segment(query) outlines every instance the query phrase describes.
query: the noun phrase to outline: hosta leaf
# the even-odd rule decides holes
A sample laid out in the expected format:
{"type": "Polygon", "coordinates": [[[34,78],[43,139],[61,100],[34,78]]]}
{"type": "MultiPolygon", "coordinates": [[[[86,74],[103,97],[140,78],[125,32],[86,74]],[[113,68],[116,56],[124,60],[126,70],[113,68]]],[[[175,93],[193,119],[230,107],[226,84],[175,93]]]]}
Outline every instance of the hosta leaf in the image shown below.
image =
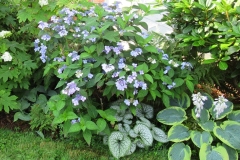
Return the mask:
{"type": "Polygon", "coordinates": [[[210,120],[209,121],[203,122],[199,122],[198,124],[203,130],[208,131],[213,131],[213,130],[216,125],[216,123],[210,120]]]}
{"type": "Polygon", "coordinates": [[[167,136],[164,131],[156,127],[153,127],[151,133],[152,131],[153,138],[157,141],[163,143],[165,143],[169,141],[167,136]]]}
{"type": "Polygon", "coordinates": [[[200,148],[203,143],[211,144],[213,140],[213,139],[210,133],[206,131],[201,132],[197,131],[192,131],[190,135],[191,135],[191,139],[196,146],[200,148]]]}
{"type": "Polygon", "coordinates": [[[113,131],[109,137],[108,142],[109,148],[114,157],[118,159],[119,158],[124,156],[129,150],[131,146],[131,139],[130,141],[129,137],[125,136],[121,132],[117,132],[115,131],[114,133],[113,131]]]}
{"type": "Polygon", "coordinates": [[[200,117],[198,117],[200,118],[196,117],[195,109],[197,108],[195,106],[193,110],[192,108],[192,117],[197,121],[203,123],[209,121],[210,117],[209,111],[207,109],[203,108],[200,113],[200,117]]]}
{"type": "Polygon", "coordinates": [[[183,121],[187,119],[185,110],[179,107],[170,107],[168,108],[167,108],[161,111],[157,114],[157,120],[162,123],[168,125],[173,125],[182,123],[183,121]]]}
{"type": "Polygon", "coordinates": [[[234,111],[229,114],[227,115],[229,116],[227,116],[229,120],[236,121],[240,123],[240,110],[236,110],[238,111],[234,111]]]}
{"type": "Polygon", "coordinates": [[[223,144],[223,146],[226,150],[228,152],[229,160],[239,160],[238,157],[238,152],[234,149],[230,147],[225,144],[223,144]]]}
{"type": "Polygon", "coordinates": [[[177,124],[177,125],[172,126],[168,132],[168,139],[171,141],[175,142],[179,142],[187,140],[190,138],[190,133],[189,128],[181,124],[177,124]]]}
{"type": "Polygon", "coordinates": [[[209,144],[205,143],[201,146],[199,154],[200,160],[227,160],[229,159],[228,154],[226,150],[223,146],[213,147],[209,144]]]}
{"type": "Polygon", "coordinates": [[[185,143],[174,143],[170,148],[168,152],[168,159],[171,160],[190,160],[191,158],[191,150],[189,146],[184,144],[185,143]]]}
{"type": "Polygon", "coordinates": [[[239,137],[240,129],[240,123],[233,121],[226,121],[220,126],[215,126],[213,131],[216,137],[222,141],[224,143],[233,148],[240,150],[240,135],[239,137]]]}
{"type": "Polygon", "coordinates": [[[138,135],[141,139],[144,144],[144,145],[149,146],[151,146],[153,141],[153,137],[151,133],[151,132],[148,127],[142,124],[138,124],[133,128],[135,129],[133,129],[136,134],[138,134],[138,135]]]}

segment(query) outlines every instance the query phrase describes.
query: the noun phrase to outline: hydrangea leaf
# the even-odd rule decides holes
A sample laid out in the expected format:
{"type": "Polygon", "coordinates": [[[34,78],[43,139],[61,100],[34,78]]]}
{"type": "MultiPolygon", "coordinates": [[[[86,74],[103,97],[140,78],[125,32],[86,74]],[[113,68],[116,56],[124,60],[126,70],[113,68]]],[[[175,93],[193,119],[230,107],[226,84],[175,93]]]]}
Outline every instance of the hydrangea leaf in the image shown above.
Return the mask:
{"type": "Polygon", "coordinates": [[[240,150],[240,139],[239,135],[240,131],[240,123],[233,121],[226,121],[220,126],[215,126],[213,131],[216,137],[222,141],[224,143],[233,148],[240,150]]]}
{"type": "Polygon", "coordinates": [[[177,107],[171,107],[167,108],[161,111],[157,114],[157,120],[162,123],[168,125],[173,125],[182,123],[183,121],[187,119],[185,110],[183,108],[177,107]]]}
{"type": "Polygon", "coordinates": [[[170,148],[168,152],[168,159],[171,160],[190,160],[191,158],[191,150],[189,146],[184,144],[185,143],[174,143],[170,148]]]}
{"type": "Polygon", "coordinates": [[[109,137],[108,142],[109,148],[114,157],[118,159],[121,157],[122,157],[127,154],[131,146],[131,140],[126,136],[120,132],[116,132],[116,130],[114,133],[113,131],[109,137]]]}

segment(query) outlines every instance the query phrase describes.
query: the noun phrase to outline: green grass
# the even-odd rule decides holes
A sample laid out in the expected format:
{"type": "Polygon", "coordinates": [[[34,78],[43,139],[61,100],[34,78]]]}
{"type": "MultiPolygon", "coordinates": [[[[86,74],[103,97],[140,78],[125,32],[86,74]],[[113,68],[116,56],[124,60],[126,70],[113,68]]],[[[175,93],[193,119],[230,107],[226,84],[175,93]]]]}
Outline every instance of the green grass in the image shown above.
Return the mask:
{"type": "MultiPolygon", "coordinates": [[[[108,146],[104,146],[100,138],[95,137],[92,142],[91,146],[88,146],[83,140],[77,139],[66,139],[58,140],[46,139],[42,139],[33,132],[21,132],[13,131],[5,129],[0,129],[0,159],[3,160],[89,160],[108,160],[106,159],[112,160],[114,159],[108,149],[108,146]]],[[[167,160],[167,149],[159,143],[155,143],[152,148],[146,149],[139,149],[133,154],[125,157],[121,160],[167,160]]]]}

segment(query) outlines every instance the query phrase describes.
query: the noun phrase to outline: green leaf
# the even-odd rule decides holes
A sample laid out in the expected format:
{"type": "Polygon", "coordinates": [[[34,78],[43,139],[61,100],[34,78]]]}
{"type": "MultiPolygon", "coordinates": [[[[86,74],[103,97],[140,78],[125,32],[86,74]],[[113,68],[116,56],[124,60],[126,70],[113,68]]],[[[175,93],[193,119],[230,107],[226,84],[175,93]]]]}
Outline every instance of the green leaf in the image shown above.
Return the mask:
{"type": "Polygon", "coordinates": [[[238,152],[234,149],[230,147],[225,144],[222,144],[222,145],[226,150],[228,152],[229,160],[240,160],[238,159],[239,155],[238,157],[238,152]]]}
{"type": "Polygon", "coordinates": [[[191,158],[191,150],[189,146],[184,144],[185,143],[175,143],[169,148],[168,155],[168,159],[171,160],[190,160],[191,158]]]}
{"type": "Polygon", "coordinates": [[[30,114],[25,114],[21,112],[16,112],[14,115],[14,122],[18,120],[19,119],[25,121],[30,121],[31,119],[31,118],[30,114]]]}
{"type": "Polygon", "coordinates": [[[194,90],[194,85],[190,80],[186,80],[186,84],[188,88],[191,92],[192,94],[194,90]]]}
{"type": "Polygon", "coordinates": [[[173,125],[182,123],[183,121],[187,119],[186,113],[185,110],[179,107],[171,107],[167,108],[163,110],[158,113],[156,118],[157,118],[158,121],[164,124],[169,125],[173,125]]]}
{"type": "Polygon", "coordinates": [[[105,120],[101,118],[99,118],[96,123],[98,127],[98,132],[100,132],[104,130],[106,128],[107,124],[105,120]]]}
{"type": "Polygon", "coordinates": [[[183,93],[179,96],[181,97],[171,98],[170,99],[170,105],[172,106],[176,106],[180,107],[184,109],[187,109],[190,105],[191,102],[189,97],[185,92],[181,92],[183,93]]]}
{"type": "Polygon", "coordinates": [[[90,130],[86,130],[83,132],[83,136],[85,140],[88,144],[89,146],[91,144],[92,132],[90,130]]]}
{"type": "Polygon", "coordinates": [[[228,49],[228,55],[230,55],[238,51],[239,51],[240,48],[236,46],[230,46],[228,49]]]}
{"type": "Polygon", "coordinates": [[[234,111],[229,114],[228,114],[227,118],[230,120],[235,121],[240,123],[240,110],[235,110],[237,111],[234,111]]]}
{"type": "Polygon", "coordinates": [[[148,92],[148,90],[140,90],[137,95],[138,98],[143,98],[147,96],[148,92]]]}
{"type": "Polygon", "coordinates": [[[104,48],[104,46],[103,42],[99,42],[97,45],[97,54],[99,55],[103,52],[104,48]]]}
{"type": "Polygon", "coordinates": [[[135,129],[133,129],[136,134],[139,135],[139,136],[141,139],[144,145],[149,146],[151,146],[153,142],[153,137],[151,133],[151,132],[148,127],[143,124],[138,124],[133,128],[135,129]]]}
{"type": "Polygon", "coordinates": [[[174,81],[176,83],[175,87],[177,87],[181,86],[184,82],[184,80],[180,78],[175,78],[174,81]]]}
{"type": "Polygon", "coordinates": [[[149,82],[153,83],[153,79],[151,75],[147,74],[144,74],[144,76],[149,82]]]}
{"type": "Polygon", "coordinates": [[[82,127],[80,123],[75,123],[70,126],[72,127],[70,127],[68,132],[70,133],[74,132],[78,132],[82,130],[82,127]]]}
{"type": "Polygon", "coordinates": [[[98,126],[93,122],[91,121],[87,121],[85,125],[86,125],[87,129],[92,130],[98,130],[98,126]]]}
{"type": "Polygon", "coordinates": [[[226,150],[223,146],[213,147],[209,144],[205,143],[201,146],[199,154],[200,160],[211,160],[209,159],[216,160],[228,160],[229,158],[228,159],[228,154],[226,150]]]}
{"type": "Polygon", "coordinates": [[[159,142],[164,143],[168,142],[169,141],[167,136],[164,131],[159,128],[155,127],[152,127],[152,131],[151,132],[154,139],[159,142]]]}
{"type": "Polygon", "coordinates": [[[194,144],[199,148],[201,148],[202,144],[204,143],[211,144],[213,140],[213,139],[210,133],[206,131],[201,132],[197,131],[192,131],[190,135],[191,135],[191,139],[194,144]]]}
{"type": "Polygon", "coordinates": [[[228,64],[224,61],[220,61],[218,64],[219,68],[222,70],[226,70],[228,68],[228,64]]]}
{"type": "Polygon", "coordinates": [[[179,124],[172,126],[168,132],[168,137],[169,141],[176,142],[180,142],[185,141],[189,139],[190,139],[190,133],[189,128],[185,126],[182,124],[179,124]]]}
{"type": "Polygon", "coordinates": [[[216,123],[210,120],[209,121],[203,122],[199,122],[198,124],[203,130],[208,131],[213,131],[213,130],[216,125],[216,123]]]}
{"type": "Polygon", "coordinates": [[[210,64],[215,62],[217,60],[215,59],[204,59],[203,62],[203,64],[210,64]]]}
{"type": "Polygon", "coordinates": [[[109,137],[108,143],[109,147],[110,150],[114,157],[118,159],[121,157],[125,156],[125,155],[129,150],[131,146],[131,140],[126,136],[120,132],[116,132],[116,130],[114,133],[113,131],[109,137]]]}
{"type": "Polygon", "coordinates": [[[240,150],[240,135],[239,137],[240,129],[240,123],[233,121],[225,121],[219,126],[215,126],[213,132],[217,138],[221,140],[222,142],[235,149],[236,149],[240,150]]]}
{"type": "Polygon", "coordinates": [[[0,90],[0,110],[1,112],[3,108],[5,112],[8,113],[9,113],[10,109],[19,109],[18,103],[17,102],[17,98],[19,98],[13,95],[10,95],[10,92],[5,92],[5,90],[0,90]]]}

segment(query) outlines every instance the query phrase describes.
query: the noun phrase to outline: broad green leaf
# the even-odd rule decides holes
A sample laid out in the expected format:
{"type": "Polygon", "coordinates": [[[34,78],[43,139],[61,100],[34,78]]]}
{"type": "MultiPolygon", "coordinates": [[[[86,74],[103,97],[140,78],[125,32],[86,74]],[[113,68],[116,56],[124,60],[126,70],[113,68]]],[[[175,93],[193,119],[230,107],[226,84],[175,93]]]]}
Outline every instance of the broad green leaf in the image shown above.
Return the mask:
{"type": "Polygon", "coordinates": [[[30,114],[25,114],[21,112],[16,112],[14,115],[14,122],[18,120],[19,119],[25,121],[30,121],[31,119],[31,118],[30,114]]]}
{"type": "Polygon", "coordinates": [[[153,83],[153,79],[151,75],[147,74],[144,74],[144,76],[146,79],[147,80],[152,83],[153,83]]]}
{"type": "Polygon", "coordinates": [[[213,139],[210,133],[206,131],[201,132],[197,131],[192,131],[190,135],[191,135],[191,139],[194,144],[199,148],[201,148],[202,144],[204,143],[211,144],[213,140],[213,139]]]}
{"type": "Polygon", "coordinates": [[[86,130],[83,132],[83,136],[85,140],[88,144],[89,146],[91,144],[92,132],[90,130],[86,130]]]}
{"type": "Polygon", "coordinates": [[[239,155],[238,157],[238,152],[234,149],[230,147],[225,144],[222,144],[222,145],[226,150],[228,152],[229,160],[240,160],[238,159],[239,155]]]}
{"type": "Polygon", "coordinates": [[[70,126],[72,127],[70,127],[68,132],[70,133],[74,132],[78,132],[82,130],[82,127],[80,123],[75,123],[70,126]]]}
{"type": "Polygon", "coordinates": [[[191,150],[189,146],[184,144],[185,143],[174,143],[170,148],[168,152],[168,159],[171,160],[190,160],[191,158],[191,150]]]}
{"type": "Polygon", "coordinates": [[[198,124],[203,130],[208,131],[213,131],[213,130],[216,125],[216,123],[210,120],[209,121],[203,122],[199,122],[198,124]]]}
{"type": "Polygon", "coordinates": [[[157,118],[158,121],[164,124],[169,125],[173,125],[182,123],[183,121],[187,119],[185,110],[179,107],[170,107],[168,108],[167,108],[163,110],[158,113],[156,118],[157,118]]]}
{"type": "Polygon", "coordinates": [[[210,117],[209,111],[206,109],[205,108],[201,109],[200,116],[201,117],[196,117],[196,113],[195,112],[196,108],[195,106],[192,110],[192,115],[195,120],[199,122],[204,123],[208,121],[209,121],[210,117]]]}
{"type": "Polygon", "coordinates": [[[168,132],[168,137],[169,141],[176,142],[180,142],[185,141],[189,139],[190,139],[190,133],[189,128],[181,124],[177,124],[177,125],[172,126],[168,132]]]}
{"type": "Polygon", "coordinates": [[[155,127],[153,127],[151,133],[152,131],[153,138],[157,141],[163,143],[165,143],[169,141],[167,136],[164,131],[159,128],[155,127]]]}
{"type": "Polygon", "coordinates": [[[86,125],[87,129],[92,130],[98,130],[98,126],[92,121],[87,121],[85,125],[86,125]]]}
{"type": "Polygon", "coordinates": [[[181,86],[184,82],[185,81],[181,78],[175,78],[174,81],[176,83],[175,87],[177,87],[181,86]]]}
{"type": "Polygon", "coordinates": [[[103,131],[106,127],[107,124],[105,120],[101,118],[99,118],[96,123],[98,127],[98,132],[99,132],[103,131]]]}
{"type": "Polygon", "coordinates": [[[222,70],[226,70],[228,68],[228,64],[224,61],[220,61],[218,64],[219,68],[222,70]]]}
{"type": "Polygon", "coordinates": [[[228,154],[226,150],[223,146],[213,147],[209,144],[205,143],[203,143],[200,149],[199,156],[200,160],[227,160],[229,159],[228,154]]]}
{"type": "Polygon", "coordinates": [[[222,141],[222,142],[235,149],[236,149],[240,150],[240,135],[239,137],[240,129],[240,123],[233,121],[225,121],[219,126],[215,126],[213,131],[216,137],[222,141]]]}
{"type": "Polygon", "coordinates": [[[151,146],[153,142],[153,137],[151,133],[151,132],[148,127],[142,124],[138,124],[133,128],[135,129],[133,129],[135,133],[139,136],[144,144],[144,145],[149,146],[151,146]]]}
{"type": "Polygon", "coordinates": [[[229,114],[228,114],[227,118],[230,120],[235,121],[240,123],[240,110],[235,110],[237,111],[234,111],[229,114]]]}
{"type": "Polygon", "coordinates": [[[177,106],[182,108],[185,109],[189,107],[191,102],[189,96],[184,92],[182,92],[181,96],[177,98],[178,97],[174,98],[170,98],[170,105],[173,106],[177,106]]]}
{"type": "Polygon", "coordinates": [[[109,148],[114,157],[118,159],[121,157],[125,156],[125,155],[129,150],[131,146],[131,142],[130,138],[126,136],[120,132],[115,131],[114,133],[113,131],[109,137],[108,142],[109,148]]]}
{"type": "Polygon", "coordinates": [[[186,80],[186,84],[189,90],[193,93],[194,90],[194,86],[193,82],[189,81],[191,80],[186,80]]]}

